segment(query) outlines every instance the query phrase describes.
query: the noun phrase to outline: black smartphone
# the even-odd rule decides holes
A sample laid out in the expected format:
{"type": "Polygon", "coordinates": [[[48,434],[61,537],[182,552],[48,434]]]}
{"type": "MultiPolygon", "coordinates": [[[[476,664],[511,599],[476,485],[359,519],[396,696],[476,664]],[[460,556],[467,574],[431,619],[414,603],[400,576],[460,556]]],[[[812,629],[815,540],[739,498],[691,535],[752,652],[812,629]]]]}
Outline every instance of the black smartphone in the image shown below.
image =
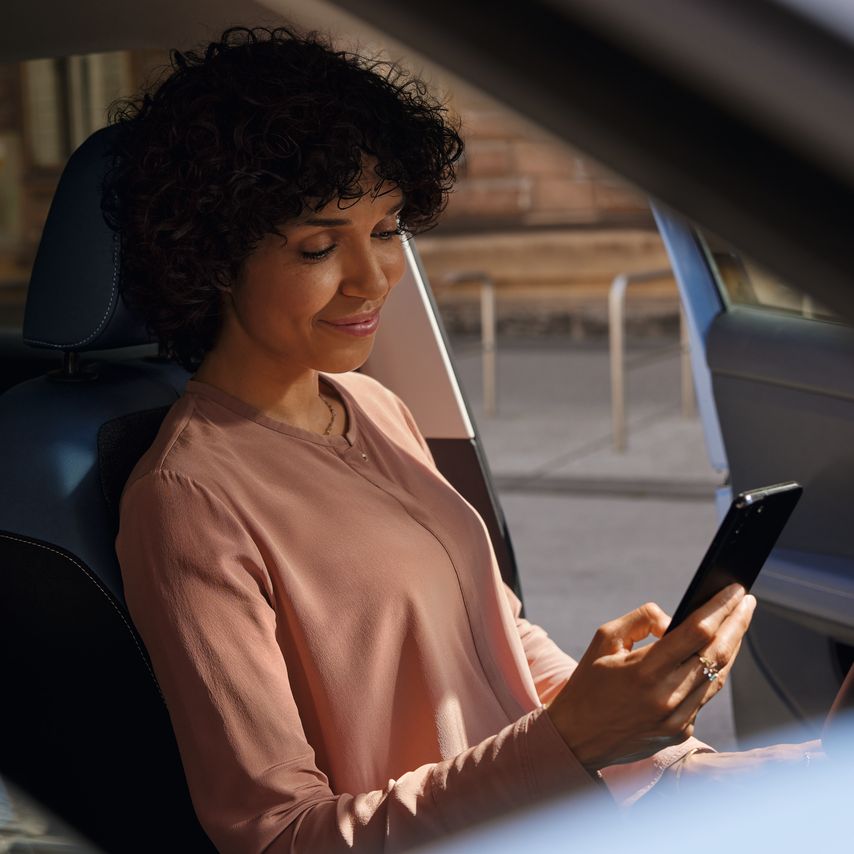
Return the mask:
{"type": "Polygon", "coordinates": [[[691,613],[731,583],[741,583],[749,592],[804,490],[797,482],[786,482],[743,492],[735,497],[708,550],[676,610],[667,631],[674,629],[691,613]]]}

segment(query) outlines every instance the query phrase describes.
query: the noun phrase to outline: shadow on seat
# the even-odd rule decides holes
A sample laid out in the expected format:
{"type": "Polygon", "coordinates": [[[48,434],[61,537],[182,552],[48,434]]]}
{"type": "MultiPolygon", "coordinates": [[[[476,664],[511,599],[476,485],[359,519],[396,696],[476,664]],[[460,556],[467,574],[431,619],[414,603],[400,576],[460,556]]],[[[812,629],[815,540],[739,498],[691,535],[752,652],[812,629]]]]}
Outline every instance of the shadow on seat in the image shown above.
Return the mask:
{"type": "Polygon", "coordinates": [[[57,189],[34,266],[25,315],[24,338],[30,346],[55,350],[62,356],[62,368],[11,388],[0,397],[0,463],[4,497],[0,511],[0,662],[4,683],[0,743],[0,773],[21,786],[107,852],[214,851],[195,818],[168,714],[144,648],[127,614],[113,545],[118,525],[118,498],[130,470],[153,439],[165,413],[183,389],[187,373],[152,354],[138,358],[81,360],[79,354],[148,344],[145,327],[126,309],[118,294],[120,263],[118,241],[102,218],[100,194],[112,130],[97,132],[71,157],[57,189]]]}

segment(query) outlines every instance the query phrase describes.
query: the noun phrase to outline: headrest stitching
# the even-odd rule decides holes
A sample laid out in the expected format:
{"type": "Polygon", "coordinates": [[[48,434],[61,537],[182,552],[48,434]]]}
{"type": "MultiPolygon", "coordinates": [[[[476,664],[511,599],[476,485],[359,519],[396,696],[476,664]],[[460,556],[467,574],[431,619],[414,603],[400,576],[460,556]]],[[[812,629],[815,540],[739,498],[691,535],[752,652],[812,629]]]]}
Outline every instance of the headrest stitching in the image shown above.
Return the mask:
{"type": "Polygon", "coordinates": [[[36,540],[20,538],[3,532],[0,537],[15,542],[40,548],[57,555],[78,567],[103,595],[116,612],[128,630],[145,666],[149,673],[159,694],[163,697],[160,687],[150,665],[147,657],[141,646],[136,633],[123,613],[112,597],[104,588],[96,577],[83,565],[69,555],[36,540]]]}
{"type": "Polygon", "coordinates": [[[107,322],[112,310],[117,296],[118,264],[118,256],[119,246],[118,235],[113,233],[113,270],[110,300],[103,316],[97,327],[89,336],[75,343],[55,343],[32,338],[24,338],[25,343],[35,344],[58,349],[73,349],[89,343],[97,337],[107,322]]]}

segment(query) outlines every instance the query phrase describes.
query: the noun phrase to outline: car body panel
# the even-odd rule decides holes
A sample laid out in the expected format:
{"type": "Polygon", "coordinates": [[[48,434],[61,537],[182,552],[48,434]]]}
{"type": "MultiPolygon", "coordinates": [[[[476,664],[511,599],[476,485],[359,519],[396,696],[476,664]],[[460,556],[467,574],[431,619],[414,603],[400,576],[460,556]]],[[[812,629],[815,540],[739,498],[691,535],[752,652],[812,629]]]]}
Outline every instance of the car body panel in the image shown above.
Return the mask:
{"type": "Polygon", "coordinates": [[[653,210],[660,233],[671,260],[687,322],[695,391],[699,413],[702,421],[709,462],[724,477],[728,472],[729,465],[726,455],[712,389],[712,377],[705,356],[707,338],[712,324],[724,309],[724,304],[712,278],[708,265],[689,223],[668,209],[654,203],[653,210]],[[679,258],[678,263],[673,263],[673,258],[679,258]]]}
{"type": "Polygon", "coordinates": [[[847,648],[854,640],[854,529],[847,523],[854,496],[854,453],[850,439],[854,422],[854,329],[839,322],[799,316],[772,308],[733,305],[719,282],[709,254],[695,228],[673,213],[658,207],[656,217],[676,275],[689,324],[695,384],[712,465],[729,473],[729,483],[718,491],[718,512],[723,513],[733,493],[793,479],[804,485],[804,494],[754,588],[761,605],[733,673],[736,724],[740,738],[750,739],[772,726],[802,724],[807,738],[817,735],[815,719],[827,711],[843,679],[847,648]]]}

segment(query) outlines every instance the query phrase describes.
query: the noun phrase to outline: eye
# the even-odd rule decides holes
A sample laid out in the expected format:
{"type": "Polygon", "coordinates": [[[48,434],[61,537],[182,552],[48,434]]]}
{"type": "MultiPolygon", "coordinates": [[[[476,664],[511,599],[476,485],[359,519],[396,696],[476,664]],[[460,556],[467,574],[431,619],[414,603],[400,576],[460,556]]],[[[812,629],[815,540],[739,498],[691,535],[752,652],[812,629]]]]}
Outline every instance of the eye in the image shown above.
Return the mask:
{"type": "Polygon", "coordinates": [[[328,246],[316,251],[302,251],[301,254],[304,259],[311,261],[317,261],[322,260],[332,254],[338,245],[333,243],[328,246]]]}
{"type": "Polygon", "coordinates": [[[397,225],[395,228],[372,233],[372,237],[382,240],[389,240],[395,236],[398,236],[404,234],[404,229],[397,225]]]}

